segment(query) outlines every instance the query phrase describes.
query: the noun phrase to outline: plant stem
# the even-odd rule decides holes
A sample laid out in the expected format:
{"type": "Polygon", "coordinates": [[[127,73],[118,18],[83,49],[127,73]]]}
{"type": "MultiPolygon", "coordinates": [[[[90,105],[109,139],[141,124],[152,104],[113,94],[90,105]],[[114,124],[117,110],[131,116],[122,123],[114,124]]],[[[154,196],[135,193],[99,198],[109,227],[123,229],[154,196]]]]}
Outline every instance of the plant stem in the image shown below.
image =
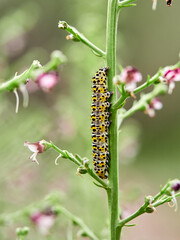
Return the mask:
{"type": "Polygon", "coordinates": [[[1,85],[0,83],[0,92],[7,91],[12,91],[17,88],[19,88],[20,84],[25,84],[27,79],[29,78],[32,72],[36,69],[42,68],[41,67],[38,61],[33,61],[32,65],[31,66],[28,70],[25,70],[22,74],[18,75],[14,75],[16,76],[10,80],[7,81],[2,83],[1,85]]]}
{"type": "MultiPolygon", "coordinates": [[[[76,41],[80,41],[90,48],[94,51],[94,53],[100,57],[105,57],[106,53],[99,48],[91,42],[82,34],[75,28],[71,26],[64,21],[60,21],[58,25],[59,28],[65,30],[71,34],[72,34],[73,37],[72,40],[76,41]]],[[[70,39],[72,38],[68,38],[70,39]]]]}
{"type": "Polygon", "coordinates": [[[146,110],[146,105],[147,107],[148,102],[157,96],[163,94],[165,94],[167,91],[168,90],[166,85],[160,84],[156,86],[153,91],[147,94],[143,95],[139,101],[135,103],[134,104],[131,108],[124,113],[121,114],[121,116],[122,120],[123,120],[129,117],[135,113],[135,112],[140,111],[146,110]]]}
{"type": "MultiPolygon", "coordinates": [[[[150,78],[148,77],[147,81],[138,87],[133,91],[133,94],[139,93],[141,91],[145,89],[151,85],[152,85],[157,81],[158,81],[160,76],[162,76],[162,74],[166,67],[164,68],[159,70],[154,76],[150,78]]],[[[125,91],[118,100],[112,107],[114,109],[119,109],[124,101],[129,97],[131,96],[131,93],[127,91],[125,91]]],[[[172,70],[173,70],[180,67],[180,61],[178,62],[174,65],[167,67],[172,70]]]]}
{"type": "Polygon", "coordinates": [[[118,4],[118,8],[119,10],[123,7],[136,6],[136,4],[130,4],[136,0],[123,0],[125,1],[120,1],[118,4]]]}
{"type": "Polygon", "coordinates": [[[134,213],[128,217],[120,221],[118,225],[120,230],[120,232],[125,224],[126,224],[139,216],[145,213],[152,213],[154,210],[154,208],[159,206],[167,202],[169,202],[176,198],[180,196],[180,192],[176,194],[173,196],[168,196],[166,195],[162,198],[158,200],[157,200],[161,195],[162,197],[163,191],[167,190],[168,185],[167,185],[154,197],[152,197],[153,201],[151,202],[149,197],[145,198],[145,203],[134,213]],[[147,211],[150,209],[152,209],[152,212],[147,211]]]}
{"type": "Polygon", "coordinates": [[[147,202],[146,201],[142,207],[141,207],[134,213],[125,219],[121,220],[119,224],[119,228],[122,229],[123,226],[127,223],[141,215],[145,213],[146,211],[147,206],[148,208],[149,203],[147,202]]]}
{"type": "Polygon", "coordinates": [[[87,236],[91,239],[94,240],[99,240],[99,239],[89,228],[83,221],[83,220],[77,217],[70,212],[66,209],[63,207],[59,205],[58,208],[58,210],[71,220],[72,222],[80,227],[86,235],[87,236]]]}
{"type": "MultiPolygon", "coordinates": [[[[85,157],[84,159],[79,156],[76,156],[71,153],[67,152],[69,151],[63,150],[62,150],[55,145],[51,142],[49,143],[51,148],[52,147],[55,151],[56,151],[61,154],[62,158],[68,159],[72,161],[74,163],[79,167],[83,165],[85,160],[85,157]]],[[[84,166],[87,171],[88,174],[98,182],[101,186],[102,187],[106,189],[107,189],[109,188],[108,184],[99,177],[97,175],[88,165],[86,166],[84,166]]],[[[87,161],[88,161],[87,157],[86,160],[87,161]]]]}
{"type": "Polygon", "coordinates": [[[40,61],[34,60],[33,62],[29,69],[25,70],[22,74],[19,75],[15,74],[15,76],[11,79],[0,84],[0,92],[7,91],[12,91],[19,88],[21,84],[26,84],[26,81],[29,79],[34,80],[34,76],[36,75],[37,71],[42,70],[42,72],[47,72],[52,70],[56,70],[60,64],[62,64],[66,62],[66,58],[64,54],[63,56],[63,53],[59,51],[55,51],[53,52],[52,52],[50,61],[44,66],[40,66],[42,65],[38,62],[40,61]]]}
{"type": "MultiPolygon", "coordinates": [[[[109,184],[110,188],[107,190],[109,210],[110,216],[110,240],[120,240],[120,232],[117,228],[117,224],[119,217],[119,210],[118,201],[119,193],[118,172],[118,168],[117,145],[117,110],[112,109],[111,112],[112,112],[111,117],[112,122],[109,129],[109,141],[110,163],[109,184]]],[[[116,89],[113,83],[113,78],[116,74],[116,42],[117,30],[118,8],[118,0],[109,0],[108,3],[107,19],[106,42],[107,67],[111,67],[108,72],[108,87],[109,91],[114,92],[112,99],[112,105],[116,102],[117,97],[116,93],[116,89]]]]}

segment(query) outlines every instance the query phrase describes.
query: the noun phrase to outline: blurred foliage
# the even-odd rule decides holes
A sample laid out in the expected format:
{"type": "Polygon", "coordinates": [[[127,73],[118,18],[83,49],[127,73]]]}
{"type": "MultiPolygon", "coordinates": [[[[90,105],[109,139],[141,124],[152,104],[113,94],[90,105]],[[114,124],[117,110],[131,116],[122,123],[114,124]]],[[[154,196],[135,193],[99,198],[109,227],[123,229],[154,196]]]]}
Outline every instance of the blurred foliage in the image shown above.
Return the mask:
{"type": "MultiPolygon", "coordinates": [[[[90,127],[91,77],[98,68],[105,65],[104,60],[94,56],[88,48],[80,43],[65,40],[66,33],[57,28],[58,20],[65,20],[75,27],[93,42],[103,49],[105,49],[106,4],[104,0],[97,1],[79,0],[73,1],[49,0],[0,0],[0,81],[10,78],[16,72],[20,73],[36,59],[43,64],[49,59],[49,54],[56,49],[61,50],[68,58],[68,63],[60,69],[60,80],[58,85],[51,94],[46,94],[34,89],[30,94],[30,103],[27,109],[20,108],[19,114],[15,115],[15,96],[11,93],[0,94],[0,159],[1,163],[0,174],[0,209],[1,213],[10,212],[24,207],[28,204],[37,201],[53,190],[61,190],[65,196],[65,206],[75,214],[84,218],[84,221],[100,235],[106,236],[106,225],[107,211],[105,192],[94,186],[88,176],[76,176],[76,167],[70,162],[63,160],[59,160],[59,165],[55,166],[54,161],[58,154],[50,150],[39,156],[39,167],[27,160],[31,153],[22,146],[25,140],[33,142],[43,139],[52,140],[56,145],[75,153],[91,158],[91,146],[90,127]]],[[[136,209],[145,194],[157,193],[160,184],[165,182],[170,178],[179,178],[180,163],[179,158],[180,152],[179,148],[180,128],[179,124],[180,116],[178,105],[180,87],[176,83],[176,88],[172,96],[163,97],[164,108],[152,120],[140,112],[135,115],[136,123],[123,124],[120,134],[122,141],[129,135],[138,140],[141,147],[134,161],[129,161],[125,164],[120,164],[120,187],[124,196],[121,200],[122,205],[130,212],[136,209]]],[[[141,71],[146,79],[147,74],[154,74],[159,67],[176,63],[178,59],[180,36],[180,30],[175,26],[179,21],[179,13],[180,5],[179,1],[174,0],[172,8],[166,7],[165,1],[158,1],[157,11],[151,11],[152,1],[138,1],[136,8],[123,9],[120,14],[118,33],[118,62],[124,66],[133,65],[141,71]]],[[[138,219],[138,227],[129,229],[125,231],[126,240],[135,236],[139,240],[153,240],[168,239],[179,240],[178,220],[180,215],[165,207],[158,209],[159,215],[145,216],[138,219]],[[163,225],[169,225],[166,230],[163,225]]],[[[51,235],[47,239],[65,239],[68,220],[61,216],[51,235]]],[[[9,226],[0,229],[0,239],[15,239],[15,228],[24,226],[23,222],[16,226],[9,226]]],[[[43,239],[31,225],[27,239],[43,239]]]]}

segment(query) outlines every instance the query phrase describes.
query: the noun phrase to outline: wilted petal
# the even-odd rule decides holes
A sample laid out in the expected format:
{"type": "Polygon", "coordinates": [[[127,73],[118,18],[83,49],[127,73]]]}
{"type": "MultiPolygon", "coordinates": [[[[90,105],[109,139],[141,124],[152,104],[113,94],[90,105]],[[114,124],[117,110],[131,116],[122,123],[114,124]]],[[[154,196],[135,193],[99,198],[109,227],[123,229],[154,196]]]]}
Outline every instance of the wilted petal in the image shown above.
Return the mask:
{"type": "Polygon", "coordinates": [[[36,152],[34,152],[30,157],[30,159],[34,162],[36,162],[39,166],[39,162],[37,161],[37,157],[36,159],[38,153],[36,152]]]}
{"type": "Polygon", "coordinates": [[[45,146],[45,143],[48,143],[43,140],[41,141],[39,141],[35,143],[31,143],[27,141],[25,141],[24,146],[29,148],[30,151],[34,153],[30,156],[30,159],[32,159],[32,161],[37,163],[38,164],[39,164],[36,157],[37,157],[37,154],[42,153],[47,149],[47,146],[45,146]]]}

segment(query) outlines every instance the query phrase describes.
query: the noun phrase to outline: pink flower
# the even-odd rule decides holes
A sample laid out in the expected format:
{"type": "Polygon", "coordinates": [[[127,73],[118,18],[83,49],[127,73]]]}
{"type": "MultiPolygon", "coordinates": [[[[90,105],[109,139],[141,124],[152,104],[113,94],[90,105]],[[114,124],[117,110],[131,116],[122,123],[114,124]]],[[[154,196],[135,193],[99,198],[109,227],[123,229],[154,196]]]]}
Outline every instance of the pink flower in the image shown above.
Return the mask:
{"type": "Polygon", "coordinates": [[[125,89],[130,92],[132,92],[136,87],[136,83],[141,81],[142,80],[142,76],[140,72],[135,68],[131,66],[126,66],[128,67],[124,68],[119,76],[119,83],[116,78],[116,82],[114,79],[114,82],[115,84],[120,83],[124,83],[125,85],[125,89]]]}
{"type": "Polygon", "coordinates": [[[149,104],[150,105],[147,105],[145,112],[145,113],[149,115],[150,118],[155,117],[155,110],[161,110],[163,106],[162,102],[157,98],[155,98],[151,100],[149,104]]]}
{"type": "Polygon", "coordinates": [[[37,156],[37,154],[42,153],[47,149],[45,149],[46,147],[44,143],[47,143],[43,140],[41,141],[39,141],[35,143],[31,143],[27,141],[25,141],[24,146],[28,147],[31,152],[33,152],[33,153],[30,158],[31,160],[32,158],[32,161],[37,163],[38,164],[39,164],[36,158],[37,156]]]}
{"type": "Polygon", "coordinates": [[[170,95],[173,91],[175,87],[175,83],[176,81],[180,81],[180,68],[179,68],[172,70],[167,67],[167,69],[166,67],[162,75],[163,79],[168,85],[168,92],[170,95]]]}
{"type": "Polygon", "coordinates": [[[58,80],[58,76],[59,77],[57,72],[49,72],[41,74],[38,76],[36,81],[40,88],[45,92],[50,92],[56,84],[58,80]]]}
{"type": "Polygon", "coordinates": [[[30,218],[31,218],[31,221],[35,224],[42,235],[48,235],[55,222],[55,215],[53,211],[51,210],[47,211],[37,212],[33,214],[32,214],[30,218]]]}

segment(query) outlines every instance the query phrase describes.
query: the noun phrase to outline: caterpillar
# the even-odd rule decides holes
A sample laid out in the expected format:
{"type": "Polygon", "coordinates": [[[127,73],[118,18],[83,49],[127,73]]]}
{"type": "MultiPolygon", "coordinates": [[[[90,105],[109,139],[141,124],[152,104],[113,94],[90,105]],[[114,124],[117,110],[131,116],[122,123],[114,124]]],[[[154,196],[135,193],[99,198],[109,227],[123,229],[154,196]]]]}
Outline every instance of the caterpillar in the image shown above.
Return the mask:
{"type": "Polygon", "coordinates": [[[92,151],[94,170],[97,175],[101,178],[103,179],[107,179],[108,175],[109,162],[108,141],[108,128],[110,124],[110,121],[108,121],[109,117],[110,117],[109,108],[111,104],[108,101],[111,96],[111,92],[108,91],[107,86],[107,72],[109,68],[110,67],[103,67],[105,68],[100,68],[95,74],[95,75],[92,79],[92,93],[91,116],[92,147],[92,151]]]}

